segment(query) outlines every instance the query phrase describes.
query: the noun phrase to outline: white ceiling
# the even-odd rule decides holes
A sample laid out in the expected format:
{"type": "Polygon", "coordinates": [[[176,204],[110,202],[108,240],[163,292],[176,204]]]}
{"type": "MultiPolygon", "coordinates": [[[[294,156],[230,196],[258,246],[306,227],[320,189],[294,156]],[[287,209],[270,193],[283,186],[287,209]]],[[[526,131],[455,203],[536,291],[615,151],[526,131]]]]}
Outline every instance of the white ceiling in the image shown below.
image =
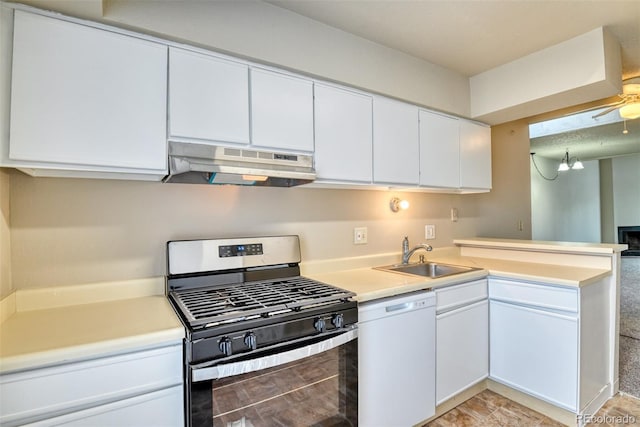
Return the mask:
{"type": "MultiPolygon", "coordinates": [[[[468,76],[472,76],[580,35],[601,26],[605,27],[621,42],[623,79],[640,76],[640,0],[494,0],[263,0],[272,4],[397,50],[401,51],[468,76]]],[[[628,122],[629,134],[622,135],[623,122],[560,133],[532,140],[532,149],[544,156],[560,158],[566,149],[586,159],[603,158],[640,151],[640,119],[628,122]]]]}
{"type": "Polygon", "coordinates": [[[404,52],[469,76],[474,75],[585,33],[603,25],[619,40],[622,47],[623,69],[624,78],[640,76],[640,1],[594,0],[495,1],[483,0],[466,1],[459,0],[264,0],[270,3],[381,44],[404,52]]]}

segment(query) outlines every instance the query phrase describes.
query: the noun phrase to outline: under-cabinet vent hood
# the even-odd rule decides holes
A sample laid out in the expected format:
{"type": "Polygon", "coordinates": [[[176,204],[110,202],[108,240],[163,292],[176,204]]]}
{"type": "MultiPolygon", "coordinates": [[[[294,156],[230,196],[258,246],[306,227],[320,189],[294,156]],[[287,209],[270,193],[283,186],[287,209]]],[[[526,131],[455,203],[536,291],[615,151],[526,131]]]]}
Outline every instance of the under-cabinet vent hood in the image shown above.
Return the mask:
{"type": "Polygon", "coordinates": [[[289,187],[311,182],[316,178],[312,156],[295,154],[288,154],[209,145],[169,141],[169,174],[164,181],[174,183],[215,184],[228,184],[239,185],[289,187]]]}

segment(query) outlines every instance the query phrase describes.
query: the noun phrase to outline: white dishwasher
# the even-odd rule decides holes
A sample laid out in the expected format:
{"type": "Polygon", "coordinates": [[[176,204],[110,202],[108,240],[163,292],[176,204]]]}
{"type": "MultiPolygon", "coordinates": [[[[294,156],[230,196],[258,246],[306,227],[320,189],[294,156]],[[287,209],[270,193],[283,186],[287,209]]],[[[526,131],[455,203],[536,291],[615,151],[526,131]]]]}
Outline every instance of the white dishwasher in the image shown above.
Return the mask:
{"type": "Polygon", "coordinates": [[[382,299],[359,305],[358,331],[358,369],[359,375],[358,396],[359,426],[364,427],[405,427],[412,426],[433,416],[435,411],[435,296],[433,292],[422,291],[395,297],[382,299]]]}

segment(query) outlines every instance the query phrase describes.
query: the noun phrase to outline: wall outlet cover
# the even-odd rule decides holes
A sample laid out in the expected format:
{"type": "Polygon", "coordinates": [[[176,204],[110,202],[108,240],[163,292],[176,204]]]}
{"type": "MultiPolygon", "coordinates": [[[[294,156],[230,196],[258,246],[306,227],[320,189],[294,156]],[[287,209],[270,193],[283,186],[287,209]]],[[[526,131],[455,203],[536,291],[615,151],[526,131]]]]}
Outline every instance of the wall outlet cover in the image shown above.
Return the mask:
{"type": "Polygon", "coordinates": [[[353,243],[357,245],[360,244],[367,244],[368,235],[367,228],[368,227],[356,227],[355,229],[354,227],[353,239],[353,243]]]}

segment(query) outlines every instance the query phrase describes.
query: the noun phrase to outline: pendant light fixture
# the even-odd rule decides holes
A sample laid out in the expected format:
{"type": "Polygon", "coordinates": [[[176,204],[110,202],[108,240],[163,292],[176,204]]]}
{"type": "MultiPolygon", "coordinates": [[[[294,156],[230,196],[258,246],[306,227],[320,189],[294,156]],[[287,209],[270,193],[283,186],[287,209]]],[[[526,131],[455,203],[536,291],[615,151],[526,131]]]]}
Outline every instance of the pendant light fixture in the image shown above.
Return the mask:
{"type": "Polygon", "coordinates": [[[567,148],[565,155],[562,159],[560,164],[557,170],[560,172],[567,171],[571,169],[576,170],[584,169],[583,163],[576,157],[570,157],[567,148]]]}

